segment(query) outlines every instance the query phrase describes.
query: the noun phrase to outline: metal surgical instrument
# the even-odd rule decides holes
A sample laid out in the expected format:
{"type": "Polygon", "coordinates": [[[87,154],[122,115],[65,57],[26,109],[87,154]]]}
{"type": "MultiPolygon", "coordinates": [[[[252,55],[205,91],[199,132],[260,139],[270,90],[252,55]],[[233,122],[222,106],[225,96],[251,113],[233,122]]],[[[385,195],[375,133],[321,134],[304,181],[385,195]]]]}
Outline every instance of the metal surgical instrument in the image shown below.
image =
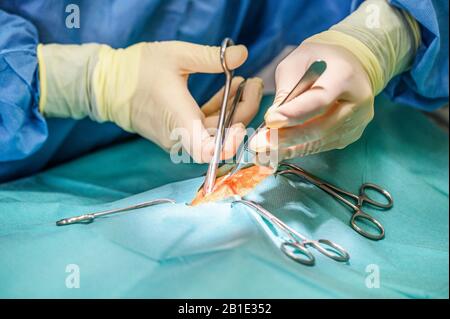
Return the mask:
{"type": "Polygon", "coordinates": [[[312,240],[307,238],[283,222],[261,206],[251,201],[242,199],[237,199],[231,204],[241,203],[251,208],[265,219],[283,231],[288,238],[282,242],[280,248],[282,252],[295,261],[302,264],[310,266],[315,265],[315,257],[308,248],[311,247],[327,257],[339,262],[347,262],[350,258],[350,256],[346,250],[339,245],[331,241],[326,239],[312,240]]]}
{"type": "Polygon", "coordinates": [[[233,76],[233,71],[228,68],[226,61],[225,55],[227,47],[234,45],[233,41],[229,38],[225,38],[222,43],[220,50],[220,58],[223,70],[226,77],[222,103],[219,115],[218,125],[215,140],[214,152],[206,174],[203,186],[203,191],[205,195],[211,193],[214,187],[218,168],[225,138],[225,129],[231,125],[233,116],[236,108],[239,102],[245,85],[245,81],[242,82],[239,87],[229,110],[227,108],[228,101],[230,93],[230,89],[233,76]]]}
{"type": "Polygon", "coordinates": [[[380,222],[362,210],[364,203],[366,203],[381,210],[387,210],[393,207],[394,204],[392,195],[385,189],[373,183],[365,183],[360,186],[359,190],[359,194],[354,194],[331,184],[318,178],[296,165],[287,163],[280,163],[277,174],[280,175],[294,175],[302,178],[316,186],[330,195],[340,202],[345,204],[351,208],[353,212],[350,222],[350,226],[361,235],[372,240],[379,240],[384,238],[385,234],[384,228],[380,222]],[[368,189],[374,191],[386,199],[386,202],[381,202],[374,199],[367,193],[368,189]],[[376,230],[376,233],[364,230],[361,226],[364,222],[376,230]],[[358,226],[358,220],[361,224],[358,226]]]}
{"type": "Polygon", "coordinates": [[[127,207],[108,210],[98,212],[90,213],[72,217],[62,219],[56,222],[56,226],[61,226],[73,224],[78,223],[88,223],[93,222],[95,218],[116,213],[133,210],[165,203],[175,203],[175,201],[171,199],[158,199],[133,205],[127,207]]]}
{"type": "MultiPolygon", "coordinates": [[[[311,65],[300,79],[289,93],[282,101],[277,107],[279,107],[295,98],[296,97],[311,88],[313,85],[323,73],[326,69],[327,65],[325,61],[318,60],[311,64],[311,65]]],[[[243,161],[244,154],[249,152],[249,145],[251,140],[258,132],[260,130],[266,126],[266,123],[263,121],[260,125],[255,131],[247,140],[243,145],[238,153],[236,157],[236,164],[231,169],[229,175],[232,175],[242,168],[246,166],[249,162],[243,161]]]]}

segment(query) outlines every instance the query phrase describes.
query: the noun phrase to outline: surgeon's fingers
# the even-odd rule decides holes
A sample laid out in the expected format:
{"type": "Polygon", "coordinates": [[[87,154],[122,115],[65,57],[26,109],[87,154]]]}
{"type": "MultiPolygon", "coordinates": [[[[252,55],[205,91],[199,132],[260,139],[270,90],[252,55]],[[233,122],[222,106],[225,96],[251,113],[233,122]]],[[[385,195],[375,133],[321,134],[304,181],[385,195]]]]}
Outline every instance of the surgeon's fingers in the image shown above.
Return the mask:
{"type": "MultiPolygon", "coordinates": [[[[362,135],[366,126],[367,122],[359,122],[355,125],[344,125],[350,121],[345,121],[345,124],[335,128],[334,130],[328,132],[322,137],[299,144],[293,144],[291,138],[289,145],[285,147],[285,143],[269,143],[271,146],[253,147],[258,150],[255,162],[257,165],[272,166],[282,160],[306,156],[334,149],[341,149],[358,140],[362,135]],[[270,163],[268,160],[269,158],[268,154],[270,154],[270,163]]],[[[263,144],[269,138],[259,138],[254,144],[263,144]]],[[[272,129],[270,130],[277,132],[280,130],[272,129]]],[[[267,132],[262,136],[267,135],[267,132]]]]}
{"type": "Polygon", "coordinates": [[[303,157],[335,149],[339,147],[339,142],[336,141],[324,144],[322,140],[317,140],[312,142],[299,145],[292,146],[287,148],[280,149],[278,154],[279,154],[280,161],[299,157],[303,157]]]}
{"type": "Polygon", "coordinates": [[[237,123],[228,128],[227,132],[221,155],[221,159],[224,160],[232,158],[235,154],[240,145],[245,138],[246,132],[245,125],[242,123],[237,123]]]}
{"type": "Polygon", "coordinates": [[[233,123],[244,123],[244,125],[248,125],[258,112],[263,93],[264,84],[261,78],[256,77],[247,79],[242,95],[241,100],[238,104],[233,119],[233,123]]]}
{"type": "MultiPolygon", "coordinates": [[[[373,108],[362,105],[352,114],[352,118],[343,115],[342,120],[339,121],[341,124],[328,131],[323,137],[300,144],[287,147],[280,146],[279,153],[280,158],[285,159],[289,159],[295,157],[300,157],[318,153],[334,149],[341,149],[358,140],[362,135],[365,128],[372,118],[373,108]]],[[[350,109],[354,110],[354,106],[350,103],[348,103],[344,106],[344,110],[350,109]]]]}
{"type": "MultiPolygon", "coordinates": [[[[220,58],[220,47],[214,46],[200,45],[186,42],[176,41],[172,41],[174,49],[170,52],[176,52],[176,62],[183,73],[188,74],[200,72],[203,73],[219,73],[223,72],[222,64],[220,58]]],[[[248,56],[247,48],[243,45],[235,45],[227,48],[225,54],[226,63],[228,68],[232,70],[240,66],[244,63],[248,56]]]]}
{"type": "Polygon", "coordinates": [[[304,123],[311,119],[326,113],[338,100],[342,93],[340,87],[335,84],[336,78],[333,72],[328,72],[326,71],[316,82],[311,89],[296,97],[292,100],[274,110],[273,109],[266,115],[265,119],[268,127],[275,128],[293,126],[304,123]]]}
{"type": "Polygon", "coordinates": [[[307,67],[309,63],[309,58],[303,55],[299,55],[298,48],[292,52],[282,61],[278,65],[275,72],[276,92],[273,104],[274,106],[278,106],[281,103],[294,87],[306,71],[307,67]]]}
{"type": "MultiPolygon", "coordinates": [[[[177,106],[176,120],[177,126],[182,128],[187,131],[188,138],[182,140],[182,146],[191,156],[195,162],[202,163],[210,161],[214,152],[215,136],[216,132],[208,131],[208,127],[205,123],[207,119],[205,118],[203,113],[197,105],[195,101],[186,87],[180,88],[184,83],[180,82],[179,92],[176,96],[172,97],[171,103],[177,106]]],[[[233,156],[241,143],[246,134],[245,125],[242,123],[236,123],[231,128],[226,130],[223,151],[221,155],[222,160],[233,156]]],[[[176,86],[177,80],[174,80],[174,86],[176,86]]],[[[249,98],[249,101],[256,101],[249,98]]],[[[249,87],[253,88],[253,84],[249,87]]],[[[259,105],[259,99],[257,104],[259,105]]]]}
{"type": "Polygon", "coordinates": [[[254,164],[261,166],[276,167],[278,163],[284,160],[311,155],[335,149],[340,149],[345,147],[359,138],[364,130],[363,126],[357,128],[353,128],[359,132],[355,134],[352,130],[345,132],[346,128],[342,128],[324,138],[297,145],[293,145],[288,147],[278,147],[259,152],[257,152],[254,158],[254,164]]]}
{"type": "MultiPolygon", "coordinates": [[[[241,123],[248,125],[258,112],[263,92],[263,83],[262,79],[258,78],[248,78],[245,84],[244,89],[242,94],[241,99],[236,108],[233,118],[232,124],[241,123]]],[[[208,128],[217,128],[218,118],[220,117],[214,113],[206,117],[205,122],[205,126],[208,128]]],[[[229,103],[232,103],[232,99],[230,99],[229,103]]]]}
{"type": "MultiPolygon", "coordinates": [[[[262,96],[263,86],[262,80],[258,78],[252,78],[247,80],[242,95],[241,100],[236,107],[236,108],[233,118],[233,123],[231,127],[225,130],[225,140],[222,153],[222,159],[227,159],[233,157],[243,140],[247,132],[245,128],[254,117],[257,114],[262,96]]],[[[215,129],[217,128],[218,116],[209,116],[204,121],[205,127],[215,129]]]]}
{"type": "MultiPolygon", "coordinates": [[[[213,95],[201,108],[202,111],[206,116],[215,115],[220,111],[221,106],[225,87],[223,87],[213,95]]],[[[228,104],[233,99],[239,86],[244,80],[244,78],[240,76],[235,76],[232,80],[230,87],[230,90],[228,104]]]]}
{"type": "MultiPolygon", "coordinates": [[[[359,125],[355,123],[351,116],[354,112],[354,105],[351,103],[338,103],[325,114],[315,119],[299,125],[277,129],[270,129],[277,132],[276,140],[275,138],[269,139],[266,128],[266,131],[261,131],[257,133],[250,143],[250,148],[256,152],[264,152],[273,148],[284,148],[327,138],[339,130],[341,126],[351,127],[353,123],[355,127],[359,125]],[[351,120],[350,125],[348,122],[347,118],[351,120]]],[[[339,134],[335,134],[332,138],[339,138],[339,134]]]]}
{"type": "Polygon", "coordinates": [[[257,152],[254,158],[254,164],[261,166],[276,167],[278,163],[284,160],[311,155],[336,149],[341,149],[358,139],[361,135],[364,129],[360,127],[357,134],[350,132],[343,133],[342,130],[336,132],[327,138],[312,141],[298,145],[277,148],[275,149],[257,152]],[[336,136],[340,136],[340,138],[335,138],[336,136]]]}
{"type": "Polygon", "coordinates": [[[170,114],[173,118],[170,125],[170,130],[177,129],[182,130],[185,136],[180,140],[183,147],[189,154],[195,162],[200,163],[208,162],[211,158],[214,148],[214,139],[203,124],[204,116],[196,102],[190,93],[182,79],[175,78],[171,80],[173,88],[177,90],[177,94],[173,94],[167,97],[167,105],[176,105],[176,110],[170,114]]]}
{"type": "Polygon", "coordinates": [[[356,141],[360,138],[364,131],[365,125],[360,126],[350,129],[346,128],[342,128],[327,138],[313,141],[302,144],[279,149],[278,154],[280,160],[290,159],[298,157],[302,157],[318,153],[332,150],[337,149],[342,149],[346,147],[350,144],[356,141]],[[336,138],[337,135],[340,138],[336,138]]]}
{"type": "Polygon", "coordinates": [[[256,165],[276,167],[279,160],[278,153],[278,129],[269,129],[265,127],[259,130],[256,135],[251,138],[249,142],[249,148],[251,152],[255,153],[253,161],[256,165]]]}

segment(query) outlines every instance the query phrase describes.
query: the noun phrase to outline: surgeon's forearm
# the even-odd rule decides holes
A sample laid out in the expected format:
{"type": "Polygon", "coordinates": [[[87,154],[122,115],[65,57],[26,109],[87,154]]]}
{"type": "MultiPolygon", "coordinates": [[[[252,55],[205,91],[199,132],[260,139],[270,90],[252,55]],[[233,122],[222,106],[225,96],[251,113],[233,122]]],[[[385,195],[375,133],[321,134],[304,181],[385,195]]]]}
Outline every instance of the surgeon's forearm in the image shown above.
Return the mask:
{"type": "Polygon", "coordinates": [[[62,45],[58,44],[38,45],[38,52],[41,92],[39,111],[47,117],[57,117],[78,119],[88,116],[93,120],[99,122],[112,121],[127,131],[132,132],[131,124],[131,116],[130,95],[134,92],[137,85],[138,78],[141,49],[146,44],[140,43],[124,49],[113,49],[106,45],[92,43],[80,45],[62,45]]]}
{"type": "MultiPolygon", "coordinates": [[[[385,0],[367,0],[353,13],[345,19],[332,27],[327,31],[317,36],[316,42],[326,41],[328,43],[344,46],[351,51],[359,59],[369,75],[374,94],[378,94],[394,76],[401,73],[409,68],[413,61],[420,42],[420,29],[416,21],[406,12],[392,6],[385,0]]],[[[315,36],[308,40],[315,41],[315,36]]]]}
{"type": "Polygon", "coordinates": [[[67,117],[78,119],[88,116],[94,100],[91,97],[90,85],[93,71],[98,59],[98,55],[101,45],[97,44],[71,45],[50,44],[46,45],[39,44],[38,49],[38,55],[41,92],[39,105],[39,109],[41,113],[48,117],[67,117]]]}

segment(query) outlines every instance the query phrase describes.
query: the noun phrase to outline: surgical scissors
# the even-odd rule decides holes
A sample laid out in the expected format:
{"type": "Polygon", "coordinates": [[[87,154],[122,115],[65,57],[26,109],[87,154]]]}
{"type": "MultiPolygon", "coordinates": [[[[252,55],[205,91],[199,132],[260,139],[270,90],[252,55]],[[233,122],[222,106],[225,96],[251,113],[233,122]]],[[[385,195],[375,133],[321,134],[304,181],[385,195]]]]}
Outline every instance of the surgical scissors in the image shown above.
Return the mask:
{"type": "Polygon", "coordinates": [[[318,178],[296,165],[282,162],[278,168],[277,174],[280,175],[290,175],[289,174],[301,177],[319,188],[341,202],[345,204],[354,211],[350,220],[350,226],[361,235],[372,240],[380,240],[384,238],[385,234],[385,229],[379,221],[363,211],[362,208],[365,203],[382,210],[387,210],[393,207],[394,204],[392,195],[386,190],[378,185],[371,183],[363,183],[359,189],[359,194],[355,194],[335,186],[318,178]],[[386,199],[385,203],[373,199],[367,192],[367,190],[373,190],[382,196],[386,199]],[[358,220],[361,224],[365,222],[378,232],[376,233],[364,230],[358,223],[358,220]]]}
{"type": "Polygon", "coordinates": [[[57,221],[56,224],[57,226],[61,226],[73,224],[78,223],[89,223],[93,222],[95,218],[111,214],[127,211],[133,210],[155,205],[166,203],[175,203],[175,201],[171,199],[156,199],[154,200],[137,204],[121,208],[114,209],[97,212],[93,213],[89,213],[77,216],[62,219],[57,221]]]}
{"type": "Polygon", "coordinates": [[[220,58],[223,70],[226,78],[222,102],[219,117],[213,155],[209,165],[202,188],[205,195],[212,192],[215,184],[215,181],[225,138],[225,129],[231,125],[233,116],[237,106],[241,98],[246,81],[241,82],[229,110],[227,108],[228,101],[230,93],[230,89],[233,76],[233,71],[228,68],[226,61],[225,55],[227,47],[235,44],[230,38],[225,38],[222,43],[220,50],[220,58]]]}
{"type": "Polygon", "coordinates": [[[280,246],[281,251],[286,255],[295,261],[305,265],[311,266],[315,264],[315,257],[307,247],[311,247],[327,257],[339,262],[347,262],[350,258],[350,256],[346,250],[339,245],[331,241],[326,239],[312,240],[307,238],[283,222],[261,206],[252,201],[241,199],[236,199],[231,204],[240,203],[252,208],[261,216],[283,231],[287,235],[288,239],[283,241],[280,246]]]}

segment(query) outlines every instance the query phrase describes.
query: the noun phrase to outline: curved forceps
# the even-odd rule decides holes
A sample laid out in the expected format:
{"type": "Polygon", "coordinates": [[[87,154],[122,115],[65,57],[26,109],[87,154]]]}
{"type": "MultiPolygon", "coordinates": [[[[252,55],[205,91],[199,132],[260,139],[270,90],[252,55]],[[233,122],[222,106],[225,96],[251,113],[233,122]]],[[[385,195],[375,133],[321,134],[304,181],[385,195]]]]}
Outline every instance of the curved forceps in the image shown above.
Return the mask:
{"type": "Polygon", "coordinates": [[[301,177],[305,179],[309,182],[318,187],[336,199],[350,207],[354,211],[350,220],[350,226],[361,235],[372,240],[380,240],[384,238],[385,234],[385,230],[381,223],[376,219],[362,210],[364,203],[366,203],[381,210],[387,210],[393,207],[394,202],[391,194],[386,190],[378,185],[371,183],[365,183],[360,186],[359,194],[352,193],[326,182],[307,172],[303,169],[296,165],[288,163],[280,163],[277,174],[280,175],[289,175],[289,174],[301,177]],[[381,202],[374,199],[366,192],[370,189],[374,190],[385,198],[387,202],[381,202]],[[358,221],[370,224],[376,231],[376,233],[365,230],[358,225],[358,221]]]}
{"type": "Polygon", "coordinates": [[[282,242],[280,248],[283,253],[295,261],[302,264],[310,266],[315,265],[315,257],[307,247],[312,247],[327,257],[339,262],[345,262],[349,260],[350,256],[346,250],[339,245],[331,241],[326,239],[312,240],[307,238],[283,222],[261,206],[251,201],[242,199],[236,199],[231,204],[240,203],[252,208],[260,215],[283,231],[288,237],[290,238],[282,242]]]}
{"type": "Polygon", "coordinates": [[[225,137],[225,128],[230,126],[238,103],[239,103],[246,81],[244,80],[239,86],[233,101],[229,109],[227,109],[227,104],[229,99],[231,84],[234,72],[230,70],[226,62],[225,54],[228,47],[234,45],[234,42],[229,38],[225,38],[221,44],[220,53],[220,59],[224,73],[226,78],[221,107],[219,115],[217,131],[215,139],[214,152],[207,171],[204,182],[202,186],[204,195],[211,193],[214,187],[221,154],[225,137]]]}

